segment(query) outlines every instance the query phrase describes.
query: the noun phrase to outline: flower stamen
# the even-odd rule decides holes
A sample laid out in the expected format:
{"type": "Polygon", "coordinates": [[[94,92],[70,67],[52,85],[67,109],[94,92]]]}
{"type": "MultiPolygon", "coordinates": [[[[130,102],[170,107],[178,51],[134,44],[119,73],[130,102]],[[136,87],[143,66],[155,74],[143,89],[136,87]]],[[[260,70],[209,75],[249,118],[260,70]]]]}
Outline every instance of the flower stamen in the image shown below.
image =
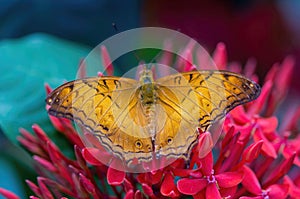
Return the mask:
{"type": "Polygon", "coordinates": [[[209,184],[210,183],[217,183],[217,182],[214,175],[211,175],[206,177],[209,184]]]}
{"type": "Polygon", "coordinates": [[[265,199],[270,199],[269,195],[269,191],[265,190],[263,190],[261,195],[263,195],[261,196],[265,199]]]}

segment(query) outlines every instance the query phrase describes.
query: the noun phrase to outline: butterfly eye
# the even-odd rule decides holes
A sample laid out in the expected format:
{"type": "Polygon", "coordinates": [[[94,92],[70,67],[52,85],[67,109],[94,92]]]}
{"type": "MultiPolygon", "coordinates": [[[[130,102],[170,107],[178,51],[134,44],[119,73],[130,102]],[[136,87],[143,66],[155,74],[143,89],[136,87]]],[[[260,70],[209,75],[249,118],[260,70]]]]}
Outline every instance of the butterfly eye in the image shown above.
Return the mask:
{"type": "Polygon", "coordinates": [[[142,147],[142,142],[139,140],[138,139],[135,143],[135,147],[139,149],[143,148],[142,147]]]}
{"type": "Polygon", "coordinates": [[[172,144],[173,142],[173,138],[169,136],[167,139],[167,144],[172,144]]]}

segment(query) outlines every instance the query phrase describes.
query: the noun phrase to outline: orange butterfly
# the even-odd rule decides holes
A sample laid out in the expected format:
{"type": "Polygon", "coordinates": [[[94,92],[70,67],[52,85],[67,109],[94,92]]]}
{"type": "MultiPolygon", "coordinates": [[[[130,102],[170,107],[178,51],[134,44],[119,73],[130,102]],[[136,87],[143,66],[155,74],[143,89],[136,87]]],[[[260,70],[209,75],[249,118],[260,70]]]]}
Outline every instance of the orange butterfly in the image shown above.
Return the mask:
{"type": "Polygon", "coordinates": [[[204,132],[216,121],[221,119],[232,109],[237,106],[251,101],[257,98],[260,93],[260,88],[258,84],[238,74],[226,71],[196,71],[174,74],[154,80],[151,70],[145,69],[142,73],[139,81],[128,78],[109,76],[80,79],[66,83],[57,88],[47,97],[46,102],[50,105],[49,114],[58,117],[62,117],[71,119],[97,137],[100,143],[109,151],[116,156],[122,159],[129,165],[135,159],[141,162],[150,162],[153,158],[153,154],[160,156],[188,159],[191,149],[197,141],[198,133],[196,129],[201,128],[204,132]]]}

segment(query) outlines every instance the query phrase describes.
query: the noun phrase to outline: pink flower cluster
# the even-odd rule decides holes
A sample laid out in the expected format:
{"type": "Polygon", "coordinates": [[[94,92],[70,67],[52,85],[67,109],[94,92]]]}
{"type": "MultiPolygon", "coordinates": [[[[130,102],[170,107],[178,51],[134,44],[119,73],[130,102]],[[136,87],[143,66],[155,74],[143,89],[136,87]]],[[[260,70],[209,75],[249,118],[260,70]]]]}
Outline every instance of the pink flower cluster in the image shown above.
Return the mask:
{"type": "MultiPolygon", "coordinates": [[[[161,198],[165,197],[178,198],[246,198],[265,199],[300,198],[300,138],[298,122],[300,117],[300,107],[295,106],[280,115],[282,119],[279,124],[277,113],[279,105],[286,96],[294,63],[292,57],[288,57],[280,64],[275,64],[266,76],[264,80],[260,97],[256,100],[243,106],[237,107],[226,116],[221,137],[212,150],[204,157],[199,158],[199,154],[206,143],[208,132],[200,132],[198,145],[192,151],[190,161],[179,159],[165,168],[146,173],[134,174],[116,170],[101,163],[95,157],[102,155],[99,149],[85,147],[70,121],[49,116],[56,129],[61,132],[74,147],[74,153],[76,158],[72,160],[66,157],[61,151],[38,125],[33,125],[34,135],[24,129],[20,129],[21,135],[18,140],[32,154],[38,169],[38,177],[35,183],[27,180],[28,185],[36,196],[31,196],[32,199],[39,198],[49,199],[54,198],[78,198],[82,199],[91,198],[161,198]]],[[[219,68],[241,73],[254,80],[259,80],[254,73],[255,63],[251,59],[246,65],[242,72],[238,64],[228,64],[225,46],[221,42],[216,49],[213,58],[219,68]]],[[[0,188],[0,193],[9,198],[18,198],[15,194],[0,188]]],[[[189,70],[194,66],[186,61],[183,65],[185,70],[189,70]]],[[[103,47],[103,55],[106,61],[110,59],[103,47]]],[[[169,55],[163,55],[164,63],[168,63],[169,55]]],[[[47,94],[51,89],[47,87],[47,94]]],[[[187,48],[187,52],[192,50],[187,48]]]]}

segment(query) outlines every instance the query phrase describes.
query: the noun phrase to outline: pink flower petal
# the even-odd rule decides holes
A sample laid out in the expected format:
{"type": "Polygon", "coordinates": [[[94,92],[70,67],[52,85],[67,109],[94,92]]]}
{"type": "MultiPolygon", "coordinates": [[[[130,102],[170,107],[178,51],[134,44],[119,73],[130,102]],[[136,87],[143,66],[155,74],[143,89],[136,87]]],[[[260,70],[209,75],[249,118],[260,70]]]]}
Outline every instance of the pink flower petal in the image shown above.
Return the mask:
{"type": "Polygon", "coordinates": [[[219,186],[225,188],[229,188],[235,186],[237,186],[243,179],[243,172],[226,172],[219,174],[215,175],[215,177],[217,181],[219,186]]]}
{"type": "Polygon", "coordinates": [[[183,70],[186,71],[192,71],[197,70],[197,67],[194,65],[190,65],[186,66],[187,67],[183,70]]]}
{"type": "Polygon", "coordinates": [[[71,196],[72,195],[74,194],[74,191],[69,189],[71,188],[68,186],[62,185],[61,183],[54,180],[52,180],[48,178],[40,177],[47,186],[52,188],[53,189],[58,190],[62,193],[64,193],[71,196]]]}
{"type": "Polygon", "coordinates": [[[249,167],[245,166],[243,168],[244,173],[244,177],[242,181],[243,186],[250,192],[256,195],[258,195],[262,192],[260,184],[255,174],[249,167]]]}
{"type": "Polygon", "coordinates": [[[285,176],[284,179],[284,184],[287,184],[289,187],[289,195],[293,198],[298,198],[296,197],[300,196],[300,187],[295,184],[294,183],[289,176],[285,176]]]}
{"type": "Polygon", "coordinates": [[[98,72],[97,75],[99,77],[103,77],[105,75],[101,72],[98,72]]]}
{"type": "Polygon", "coordinates": [[[243,153],[242,160],[243,158],[243,161],[247,162],[251,162],[255,159],[257,158],[260,153],[263,143],[263,140],[261,140],[259,141],[255,143],[254,143],[248,147],[247,147],[243,153]]]}
{"type": "Polygon", "coordinates": [[[124,182],[123,184],[126,192],[132,189],[134,189],[134,187],[131,182],[131,181],[126,178],[125,177],[124,182]]]}
{"type": "MultiPolygon", "coordinates": [[[[221,163],[219,170],[217,170],[217,167],[215,167],[218,172],[218,173],[223,172],[229,170],[235,166],[236,166],[240,158],[245,145],[245,143],[240,139],[240,135],[241,135],[239,132],[234,135],[231,143],[228,147],[224,149],[220,155],[221,156],[225,157],[223,161],[221,163]]],[[[219,162],[218,164],[220,164],[219,162]]]]}
{"type": "Polygon", "coordinates": [[[53,142],[50,141],[46,143],[47,150],[51,160],[54,164],[56,164],[60,165],[65,164],[65,161],[69,161],[67,159],[62,153],[59,149],[53,142]]]}
{"type": "Polygon", "coordinates": [[[50,159],[52,163],[57,169],[57,170],[61,176],[62,177],[70,183],[70,185],[73,185],[73,181],[71,177],[71,173],[70,173],[68,165],[73,163],[65,157],[57,147],[53,143],[49,141],[46,145],[47,147],[47,151],[49,155],[50,159]]]}
{"type": "Polygon", "coordinates": [[[76,160],[80,167],[84,170],[88,170],[87,165],[86,167],[86,162],[82,155],[82,151],[81,148],[80,148],[76,145],[75,144],[74,149],[76,160]]]}
{"type": "Polygon", "coordinates": [[[94,135],[88,132],[86,132],[85,131],[84,136],[86,139],[88,143],[88,146],[91,147],[90,145],[91,145],[99,150],[100,150],[107,153],[106,149],[101,144],[98,138],[94,135]]]}
{"type": "Polygon", "coordinates": [[[280,132],[287,131],[297,131],[299,118],[300,118],[300,106],[298,105],[294,105],[286,111],[285,115],[285,119],[283,120],[281,125],[280,126],[280,132]]]}
{"type": "Polygon", "coordinates": [[[107,174],[107,178],[108,184],[113,185],[119,185],[124,182],[125,177],[126,173],[124,171],[120,171],[112,168],[113,167],[109,167],[108,170],[107,174]]]}
{"type": "Polygon", "coordinates": [[[82,183],[80,183],[79,177],[80,176],[74,173],[71,174],[74,186],[73,189],[73,195],[74,195],[78,198],[82,198],[88,195],[88,193],[85,188],[84,188],[82,183]]]}
{"type": "Polygon", "coordinates": [[[30,142],[32,142],[34,144],[38,144],[38,140],[37,137],[33,136],[30,132],[23,128],[19,128],[19,131],[24,138],[30,142]]]}
{"type": "Polygon", "coordinates": [[[40,188],[41,193],[44,199],[45,198],[50,199],[54,199],[53,195],[52,194],[45,184],[44,185],[43,178],[39,177],[38,176],[37,182],[38,180],[38,184],[40,188]]]}
{"type": "Polygon", "coordinates": [[[239,132],[237,132],[230,138],[229,142],[227,145],[221,145],[224,146],[221,151],[218,159],[214,166],[215,171],[219,172],[217,173],[222,172],[228,170],[228,169],[233,167],[239,159],[240,155],[238,154],[242,153],[243,147],[243,145],[241,141],[239,141],[239,140],[241,133],[239,132]]]}
{"type": "Polygon", "coordinates": [[[35,143],[30,141],[31,140],[26,139],[21,136],[18,136],[17,139],[21,144],[22,145],[28,150],[34,154],[36,154],[40,156],[44,157],[48,156],[45,153],[45,152],[39,145],[35,143]]]}
{"type": "Polygon", "coordinates": [[[238,199],[265,199],[261,196],[255,196],[253,197],[243,196],[238,199]]]}
{"type": "MultiPolygon", "coordinates": [[[[169,53],[173,51],[172,42],[169,40],[170,41],[166,40],[168,41],[164,41],[163,46],[164,51],[162,53],[160,57],[159,57],[157,62],[163,65],[170,66],[171,66],[171,65],[173,61],[173,57],[172,53],[169,53]]],[[[170,75],[169,71],[161,70],[162,74],[161,75],[163,76],[170,75]]]]}
{"type": "Polygon", "coordinates": [[[108,76],[112,76],[114,72],[113,70],[114,70],[111,59],[107,50],[105,46],[101,46],[101,56],[103,59],[102,58],[102,63],[108,76]]]}
{"type": "Polygon", "coordinates": [[[50,85],[46,83],[45,86],[46,93],[47,95],[51,93],[52,92],[52,88],[49,86],[50,85]]]}
{"type": "Polygon", "coordinates": [[[219,191],[222,197],[225,198],[232,198],[237,195],[238,186],[233,186],[235,187],[225,188],[219,188],[219,191]]]}
{"type": "Polygon", "coordinates": [[[242,106],[238,106],[236,107],[232,110],[231,110],[229,114],[230,114],[230,115],[234,120],[234,121],[237,125],[241,125],[241,126],[246,124],[250,122],[250,118],[249,117],[245,111],[244,107],[242,106]]]}
{"type": "Polygon", "coordinates": [[[19,199],[19,197],[15,194],[12,192],[7,190],[0,187],[0,195],[4,196],[6,199],[19,199]]]}
{"type": "Polygon", "coordinates": [[[283,185],[285,184],[281,185],[275,184],[276,185],[272,185],[267,189],[269,192],[269,194],[268,194],[270,198],[275,199],[279,199],[286,198],[288,194],[289,186],[287,185],[283,185]]]}
{"type": "MultiPolygon", "coordinates": [[[[283,143],[279,145],[281,146],[279,147],[284,146],[282,153],[285,158],[287,159],[294,155],[294,153],[297,153],[297,150],[295,146],[290,143],[288,144],[283,143]]],[[[299,168],[300,166],[300,161],[299,156],[296,156],[294,162],[294,164],[298,166],[299,168]]],[[[293,141],[296,141],[296,139],[293,139],[293,141]]],[[[300,142],[299,145],[296,147],[300,146],[300,142]]],[[[299,138],[298,140],[300,141],[299,138]]]]}
{"type": "Polygon", "coordinates": [[[139,174],[137,178],[138,182],[142,184],[143,183],[151,185],[160,183],[162,179],[163,175],[163,170],[158,170],[151,172],[147,173],[143,173],[139,174]]]}
{"type": "Polygon", "coordinates": [[[49,162],[49,161],[45,159],[35,155],[34,157],[33,155],[33,158],[38,164],[42,166],[50,172],[56,173],[57,172],[57,168],[51,163],[53,162],[49,162]]]}
{"type": "Polygon", "coordinates": [[[86,64],[85,59],[81,59],[79,63],[79,68],[77,73],[78,75],[77,74],[78,78],[79,78],[81,79],[87,77],[86,71],[87,73],[86,68],[86,64]]]}
{"type": "Polygon", "coordinates": [[[223,149],[228,146],[228,145],[231,141],[235,131],[235,128],[232,126],[226,133],[224,139],[222,141],[222,149],[223,149]]]}
{"type": "Polygon", "coordinates": [[[227,54],[226,47],[224,43],[220,42],[221,43],[218,43],[213,55],[213,59],[216,65],[219,70],[224,70],[226,69],[227,59],[227,54]]]}
{"type": "Polygon", "coordinates": [[[211,174],[213,167],[213,156],[211,151],[210,153],[205,156],[205,157],[201,159],[202,167],[201,169],[204,175],[209,176],[211,174]]]}
{"type": "Polygon", "coordinates": [[[236,73],[240,73],[241,75],[242,71],[242,67],[240,63],[235,61],[233,62],[228,63],[227,68],[226,66],[226,70],[231,71],[236,73]]]}
{"type": "Polygon", "coordinates": [[[143,191],[146,195],[150,196],[154,196],[154,194],[152,188],[148,185],[143,183],[142,186],[143,191]]]}
{"type": "Polygon", "coordinates": [[[278,125],[278,120],[276,116],[272,116],[274,117],[264,118],[262,118],[257,120],[257,123],[265,134],[266,133],[272,132],[276,130],[278,125]]]}
{"type": "Polygon", "coordinates": [[[173,170],[173,174],[176,176],[183,177],[188,177],[190,174],[195,172],[194,170],[188,169],[184,169],[176,168],[173,170]]]}
{"type": "Polygon", "coordinates": [[[149,177],[151,177],[151,180],[152,184],[156,184],[160,182],[162,178],[163,174],[163,171],[161,170],[157,170],[159,171],[151,172],[153,174],[149,177]]]}
{"type": "Polygon", "coordinates": [[[200,158],[202,158],[206,156],[212,149],[214,145],[211,134],[208,132],[206,132],[202,134],[199,137],[198,146],[197,146],[199,151],[198,156],[200,158]]]}
{"type": "Polygon", "coordinates": [[[195,40],[190,40],[188,44],[184,48],[180,54],[183,59],[179,58],[176,60],[181,60],[181,63],[180,63],[182,67],[185,72],[189,70],[193,64],[192,65],[193,61],[193,52],[192,52],[194,48],[196,43],[195,40]]]}
{"type": "Polygon", "coordinates": [[[127,192],[126,193],[124,199],[134,199],[134,191],[132,189],[127,192]]]}
{"type": "Polygon", "coordinates": [[[274,80],[275,82],[277,94],[276,97],[278,97],[278,99],[282,99],[286,94],[292,78],[293,70],[295,63],[295,59],[291,56],[287,56],[281,65],[280,69],[277,74],[279,76],[274,80]]]}
{"type": "Polygon", "coordinates": [[[94,185],[91,181],[90,179],[89,179],[81,173],[79,175],[79,180],[85,190],[89,193],[93,195],[96,195],[96,191],[94,190],[96,190],[94,185]]]}
{"type": "Polygon", "coordinates": [[[262,150],[266,155],[275,159],[276,157],[277,159],[277,154],[275,149],[271,142],[265,137],[261,129],[259,128],[257,128],[254,133],[253,138],[255,142],[260,142],[258,141],[263,140],[262,150]]]}
{"type": "Polygon", "coordinates": [[[134,199],[143,199],[143,195],[141,191],[139,190],[137,190],[134,195],[134,199]]]}
{"type": "Polygon", "coordinates": [[[275,183],[285,175],[290,170],[293,165],[293,162],[296,156],[296,154],[295,152],[292,156],[285,160],[281,163],[277,164],[275,168],[273,168],[273,172],[268,175],[264,182],[263,187],[267,187],[275,183]]]}
{"type": "Polygon", "coordinates": [[[206,198],[221,199],[222,199],[222,198],[218,189],[216,185],[216,183],[209,183],[206,189],[206,198]]]}
{"type": "Polygon", "coordinates": [[[32,128],[39,139],[43,147],[44,146],[45,146],[46,143],[50,142],[50,139],[49,138],[40,126],[36,124],[35,124],[31,126],[33,127],[32,128]]]}
{"type": "Polygon", "coordinates": [[[26,180],[26,182],[29,187],[35,194],[36,195],[40,197],[42,197],[42,195],[39,187],[35,184],[29,180],[26,180]]]}
{"type": "Polygon", "coordinates": [[[205,189],[201,191],[196,194],[193,195],[193,199],[206,199],[205,193],[206,195],[205,191],[207,191],[205,189]]]}
{"type": "Polygon", "coordinates": [[[271,92],[273,84],[273,82],[269,81],[267,81],[263,86],[261,90],[261,93],[259,97],[254,101],[251,107],[250,106],[247,112],[250,115],[252,115],[260,113],[263,109],[267,100],[271,92]]]}
{"type": "Polygon", "coordinates": [[[254,80],[253,78],[255,71],[257,63],[256,59],[254,58],[249,58],[246,63],[244,67],[244,72],[245,76],[253,80],[254,80]]]}
{"type": "MultiPolygon", "coordinates": [[[[82,151],[83,158],[89,163],[96,166],[101,166],[104,164],[96,157],[103,157],[103,155],[102,151],[95,148],[91,148],[87,147],[88,148],[84,148],[82,151]]],[[[112,157],[110,156],[106,157],[108,158],[112,157]]]]}
{"type": "Polygon", "coordinates": [[[176,70],[182,72],[184,72],[186,68],[188,68],[192,65],[193,61],[192,53],[193,47],[194,49],[195,42],[191,40],[187,46],[182,49],[180,49],[179,53],[177,57],[174,65],[176,70]]]}
{"type": "Polygon", "coordinates": [[[196,194],[205,188],[207,184],[207,180],[205,179],[194,179],[184,178],[179,180],[178,179],[177,186],[178,190],[182,193],[188,195],[194,195],[196,194]]]}
{"type": "Polygon", "coordinates": [[[179,196],[179,193],[176,186],[175,187],[174,179],[173,175],[169,172],[166,172],[160,189],[161,194],[165,196],[171,197],[175,197],[179,196]]]}
{"type": "Polygon", "coordinates": [[[50,120],[55,128],[56,129],[60,132],[64,132],[68,130],[66,130],[67,126],[71,125],[71,121],[67,119],[63,118],[58,118],[54,116],[50,115],[49,116],[50,120]]]}

